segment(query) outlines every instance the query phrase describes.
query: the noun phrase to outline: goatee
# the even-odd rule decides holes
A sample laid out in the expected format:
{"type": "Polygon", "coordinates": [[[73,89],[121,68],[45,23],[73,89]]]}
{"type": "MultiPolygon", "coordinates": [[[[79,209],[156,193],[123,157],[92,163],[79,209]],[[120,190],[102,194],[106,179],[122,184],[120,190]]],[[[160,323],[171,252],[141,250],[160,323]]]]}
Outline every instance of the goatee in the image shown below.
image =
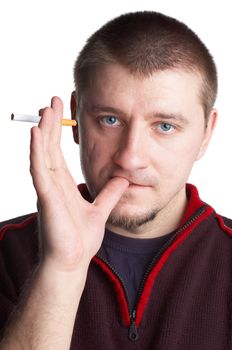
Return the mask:
{"type": "Polygon", "coordinates": [[[112,212],[109,217],[107,221],[107,223],[113,226],[121,228],[131,232],[136,232],[138,228],[155,219],[157,215],[158,211],[153,211],[139,216],[131,217],[120,215],[118,215],[112,212]]]}

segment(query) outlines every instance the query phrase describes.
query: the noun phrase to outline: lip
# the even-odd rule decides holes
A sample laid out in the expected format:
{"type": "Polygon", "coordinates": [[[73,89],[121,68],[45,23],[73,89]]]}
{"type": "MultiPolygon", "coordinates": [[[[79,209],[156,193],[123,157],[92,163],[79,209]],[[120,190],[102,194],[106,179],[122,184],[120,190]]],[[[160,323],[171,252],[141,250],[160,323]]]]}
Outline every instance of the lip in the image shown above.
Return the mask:
{"type": "Polygon", "coordinates": [[[132,188],[141,188],[152,187],[152,186],[145,184],[144,185],[141,181],[141,184],[138,180],[138,182],[135,182],[129,178],[128,177],[117,174],[116,176],[116,174],[112,176],[109,178],[120,177],[126,179],[129,183],[128,189],[129,187],[132,188]]]}
{"type": "Polygon", "coordinates": [[[143,188],[148,188],[151,186],[137,184],[135,183],[130,183],[128,187],[129,188],[138,188],[145,189],[143,188]]]}

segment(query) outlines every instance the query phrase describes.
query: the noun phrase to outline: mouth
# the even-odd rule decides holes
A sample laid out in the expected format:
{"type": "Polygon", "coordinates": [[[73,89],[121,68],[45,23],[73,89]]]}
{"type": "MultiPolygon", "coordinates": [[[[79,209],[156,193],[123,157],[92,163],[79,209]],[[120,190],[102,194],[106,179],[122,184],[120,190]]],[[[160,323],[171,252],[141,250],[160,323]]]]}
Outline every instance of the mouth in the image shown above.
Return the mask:
{"type": "Polygon", "coordinates": [[[135,189],[142,189],[152,187],[147,185],[142,185],[134,183],[130,183],[128,187],[128,188],[135,189]]]}
{"type": "Polygon", "coordinates": [[[116,174],[112,176],[109,178],[120,177],[126,179],[129,183],[129,185],[127,189],[143,189],[150,188],[153,187],[149,184],[145,183],[145,181],[143,182],[142,180],[130,178],[126,176],[124,176],[120,174],[116,174]]]}

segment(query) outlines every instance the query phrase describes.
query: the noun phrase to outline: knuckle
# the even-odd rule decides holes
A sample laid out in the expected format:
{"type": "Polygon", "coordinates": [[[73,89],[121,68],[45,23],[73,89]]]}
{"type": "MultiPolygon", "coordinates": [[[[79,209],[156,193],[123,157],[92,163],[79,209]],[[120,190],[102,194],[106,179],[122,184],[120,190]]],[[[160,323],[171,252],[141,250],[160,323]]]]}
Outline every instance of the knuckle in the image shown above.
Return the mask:
{"type": "Polygon", "coordinates": [[[39,113],[38,111],[40,117],[41,116],[42,116],[45,108],[43,108],[39,109],[39,113]]]}
{"type": "Polygon", "coordinates": [[[50,107],[45,107],[43,110],[43,111],[42,115],[46,115],[51,113],[52,112],[52,108],[50,107]]]}

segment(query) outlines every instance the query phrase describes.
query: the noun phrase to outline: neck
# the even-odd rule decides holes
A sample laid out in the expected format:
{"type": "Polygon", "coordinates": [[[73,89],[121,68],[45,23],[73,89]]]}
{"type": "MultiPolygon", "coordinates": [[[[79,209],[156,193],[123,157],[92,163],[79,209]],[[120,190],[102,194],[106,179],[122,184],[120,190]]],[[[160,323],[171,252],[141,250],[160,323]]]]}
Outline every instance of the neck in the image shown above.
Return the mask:
{"type": "Polygon", "coordinates": [[[187,199],[185,185],[167,205],[158,212],[155,218],[151,221],[139,227],[132,232],[120,227],[117,227],[108,223],[106,224],[106,228],[111,231],[123,236],[128,237],[145,239],[158,237],[163,236],[177,229],[179,226],[185,212],[187,203],[187,199]]]}

